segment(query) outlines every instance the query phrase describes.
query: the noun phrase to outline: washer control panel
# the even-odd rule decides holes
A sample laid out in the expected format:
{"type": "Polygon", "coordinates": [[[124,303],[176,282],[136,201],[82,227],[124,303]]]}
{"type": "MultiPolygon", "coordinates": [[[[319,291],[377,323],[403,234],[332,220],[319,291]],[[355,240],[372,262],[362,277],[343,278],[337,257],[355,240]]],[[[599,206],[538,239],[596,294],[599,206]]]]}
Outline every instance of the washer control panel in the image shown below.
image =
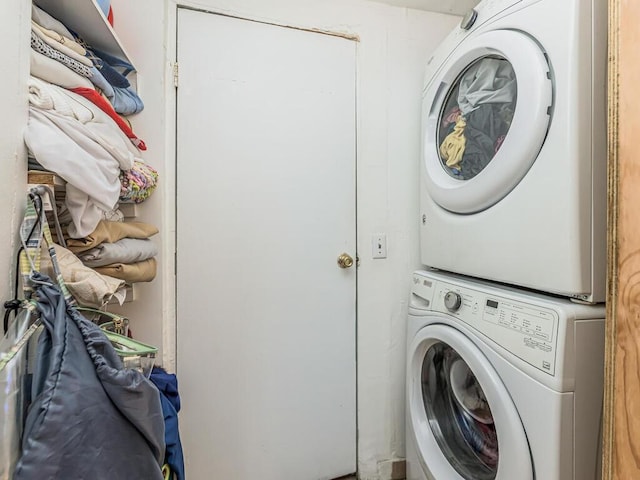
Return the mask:
{"type": "Polygon", "coordinates": [[[458,319],[529,364],[550,375],[555,374],[559,321],[559,316],[557,311],[543,306],[452,284],[441,281],[429,281],[428,287],[421,282],[414,281],[414,295],[421,297],[426,295],[429,299],[429,310],[445,313],[458,319]]]}

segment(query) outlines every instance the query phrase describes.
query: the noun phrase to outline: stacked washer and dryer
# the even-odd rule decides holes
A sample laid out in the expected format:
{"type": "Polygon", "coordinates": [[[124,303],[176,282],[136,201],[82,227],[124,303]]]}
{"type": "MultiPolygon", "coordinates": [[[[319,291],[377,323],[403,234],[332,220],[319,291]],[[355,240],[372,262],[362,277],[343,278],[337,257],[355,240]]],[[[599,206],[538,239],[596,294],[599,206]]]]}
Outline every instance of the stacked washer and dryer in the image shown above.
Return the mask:
{"type": "Polygon", "coordinates": [[[607,0],[485,0],[469,13],[429,60],[423,97],[423,157],[421,163],[421,257],[426,269],[413,274],[407,334],[407,480],[594,480],[600,478],[599,467],[604,364],[604,312],[606,265],[606,100],[607,0]]]}

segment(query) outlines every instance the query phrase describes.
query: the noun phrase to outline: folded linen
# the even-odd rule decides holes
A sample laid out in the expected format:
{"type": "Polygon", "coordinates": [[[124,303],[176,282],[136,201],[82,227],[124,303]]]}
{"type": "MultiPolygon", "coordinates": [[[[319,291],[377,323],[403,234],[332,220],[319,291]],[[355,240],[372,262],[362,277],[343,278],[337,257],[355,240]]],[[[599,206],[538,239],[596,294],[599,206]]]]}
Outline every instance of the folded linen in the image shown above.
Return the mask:
{"type": "Polygon", "coordinates": [[[94,231],[83,238],[69,238],[67,241],[67,248],[77,254],[87,251],[104,243],[114,243],[124,238],[129,238],[146,239],[158,233],[158,229],[153,225],[142,222],[113,222],[102,220],[98,224],[94,231]]]}
{"type": "Polygon", "coordinates": [[[122,115],[132,115],[138,113],[144,109],[144,104],[139,96],[130,88],[113,87],[113,96],[109,99],[113,106],[116,112],[122,115]]]}
{"type": "Polygon", "coordinates": [[[123,280],[128,283],[149,282],[155,278],[157,270],[157,264],[155,258],[149,258],[149,259],[131,264],[125,264],[121,263],[95,268],[95,270],[99,273],[123,280]]]}
{"type": "Polygon", "coordinates": [[[30,69],[31,75],[44,81],[67,89],[71,89],[81,87],[88,88],[92,88],[92,83],[89,79],[78,74],[61,63],[46,56],[31,48],[30,65],[30,69]]]}
{"type": "Polygon", "coordinates": [[[78,254],[79,259],[87,266],[94,268],[118,263],[129,264],[143,261],[156,256],[158,252],[157,248],[153,242],[149,239],[124,238],[113,243],[103,243],[85,252],[78,254]]]}
{"type": "Polygon", "coordinates": [[[64,46],[68,49],[76,53],[80,56],[85,58],[86,50],[74,40],[65,36],[61,35],[54,31],[46,28],[36,22],[32,18],[32,29],[39,31],[41,33],[48,38],[64,46]]]}
{"type": "Polygon", "coordinates": [[[113,210],[118,201],[121,186],[119,179],[120,170],[129,170],[140,153],[109,116],[88,100],[71,92],[32,77],[29,81],[30,116],[24,136],[26,145],[41,165],[61,176],[67,183],[65,202],[73,221],[67,231],[73,238],[81,238],[91,233],[103,216],[104,211],[113,210]]]}
{"type": "Polygon", "coordinates": [[[84,77],[90,78],[92,74],[89,66],[72,58],[71,57],[52,47],[41,38],[32,30],[31,33],[31,47],[36,51],[58,62],[78,74],[84,77]]]}
{"type": "MultiPolygon", "coordinates": [[[[81,63],[90,68],[94,66],[90,59],[86,57],[84,53],[77,52],[74,48],[71,48],[66,40],[60,41],[58,38],[64,39],[64,37],[59,36],[53,38],[45,33],[41,27],[32,21],[31,23],[32,27],[32,33],[37,36],[45,43],[56,50],[81,63]]],[[[78,45],[83,51],[85,50],[78,45]]]]}
{"type": "Polygon", "coordinates": [[[47,13],[36,5],[32,4],[31,18],[39,25],[53,32],[70,40],[74,38],[72,33],[68,30],[64,24],[47,13]]]}
{"type": "Polygon", "coordinates": [[[95,67],[92,71],[93,75],[92,80],[94,84],[104,93],[113,106],[115,111],[122,115],[130,115],[138,113],[144,109],[144,104],[136,92],[132,89],[129,81],[126,77],[128,74],[135,71],[134,67],[125,60],[113,56],[95,49],[89,45],[79,36],[75,34],[74,39],[85,48],[87,52],[87,56],[93,63],[95,67]]]}
{"type": "Polygon", "coordinates": [[[129,115],[137,113],[144,108],[144,104],[138,95],[130,89],[114,87],[105,79],[100,70],[93,66],[91,81],[104,95],[109,101],[116,112],[121,115],[129,115]]]}

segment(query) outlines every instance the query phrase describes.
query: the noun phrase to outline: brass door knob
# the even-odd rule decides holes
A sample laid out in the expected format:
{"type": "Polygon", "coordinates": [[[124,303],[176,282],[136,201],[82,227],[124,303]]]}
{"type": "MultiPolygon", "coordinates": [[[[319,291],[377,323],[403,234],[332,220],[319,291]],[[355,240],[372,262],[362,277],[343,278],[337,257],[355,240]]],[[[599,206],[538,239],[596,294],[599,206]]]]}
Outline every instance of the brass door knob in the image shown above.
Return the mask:
{"type": "Polygon", "coordinates": [[[354,262],[353,258],[348,254],[347,253],[343,253],[338,257],[337,262],[339,266],[339,267],[344,269],[349,268],[353,266],[354,262]]]}

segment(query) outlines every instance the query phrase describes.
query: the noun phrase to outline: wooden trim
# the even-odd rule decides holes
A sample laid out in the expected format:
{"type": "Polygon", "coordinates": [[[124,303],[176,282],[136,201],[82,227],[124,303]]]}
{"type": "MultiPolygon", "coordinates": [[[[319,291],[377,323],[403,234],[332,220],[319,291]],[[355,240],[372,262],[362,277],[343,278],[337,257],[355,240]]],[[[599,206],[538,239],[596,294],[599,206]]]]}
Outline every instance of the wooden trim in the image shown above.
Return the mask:
{"type": "Polygon", "coordinates": [[[609,109],[609,127],[608,131],[609,151],[608,183],[609,187],[608,242],[608,277],[604,411],[603,428],[603,480],[624,480],[640,478],[640,355],[640,161],[640,103],[637,99],[640,82],[640,63],[637,53],[640,42],[637,26],[640,22],[640,2],[625,0],[609,0],[609,109]]]}
{"type": "Polygon", "coordinates": [[[617,76],[618,40],[617,30],[618,20],[618,0],[611,0],[609,4],[609,51],[608,74],[608,206],[607,273],[608,277],[607,290],[607,310],[605,328],[605,364],[604,387],[603,444],[602,480],[613,480],[613,452],[615,388],[615,345],[616,331],[615,327],[616,307],[615,303],[617,282],[617,187],[617,132],[618,107],[617,103],[618,87],[617,76]]]}

